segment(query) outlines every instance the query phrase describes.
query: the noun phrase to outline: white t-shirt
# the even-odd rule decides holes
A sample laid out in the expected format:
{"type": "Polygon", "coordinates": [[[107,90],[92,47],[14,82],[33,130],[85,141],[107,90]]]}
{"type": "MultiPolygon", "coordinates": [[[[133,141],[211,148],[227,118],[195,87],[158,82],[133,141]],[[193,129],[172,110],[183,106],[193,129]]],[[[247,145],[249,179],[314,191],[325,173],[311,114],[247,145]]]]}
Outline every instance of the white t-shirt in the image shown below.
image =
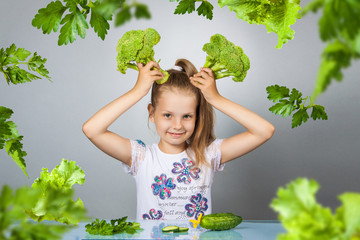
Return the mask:
{"type": "Polygon", "coordinates": [[[141,140],[131,140],[132,156],[132,162],[131,167],[124,165],[127,172],[135,177],[137,189],[137,220],[143,220],[147,219],[156,220],[176,220],[197,219],[200,214],[210,214],[212,209],[211,196],[211,187],[213,180],[214,173],[223,170],[224,164],[220,165],[221,159],[221,155],[220,146],[223,139],[216,139],[207,148],[205,152],[206,159],[211,167],[204,166],[201,168],[195,168],[194,163],[188,156],[186,151],[178,154],[166,154],[159,149],[158,144],[146,145],[141,140]]]}

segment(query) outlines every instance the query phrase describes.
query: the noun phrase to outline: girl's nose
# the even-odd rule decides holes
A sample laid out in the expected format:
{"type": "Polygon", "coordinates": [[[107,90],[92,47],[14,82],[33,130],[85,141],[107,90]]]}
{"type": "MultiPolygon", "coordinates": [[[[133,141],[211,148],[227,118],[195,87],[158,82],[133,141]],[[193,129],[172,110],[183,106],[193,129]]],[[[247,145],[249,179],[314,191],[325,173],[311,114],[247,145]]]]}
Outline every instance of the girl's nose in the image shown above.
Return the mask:
{"type": "Polygon", "coordinates": [[[173,124],[173,128],[176,129],[181,129],[182,127],[182,123],[181,119],[176,119],[174,118],[173,124]]]}

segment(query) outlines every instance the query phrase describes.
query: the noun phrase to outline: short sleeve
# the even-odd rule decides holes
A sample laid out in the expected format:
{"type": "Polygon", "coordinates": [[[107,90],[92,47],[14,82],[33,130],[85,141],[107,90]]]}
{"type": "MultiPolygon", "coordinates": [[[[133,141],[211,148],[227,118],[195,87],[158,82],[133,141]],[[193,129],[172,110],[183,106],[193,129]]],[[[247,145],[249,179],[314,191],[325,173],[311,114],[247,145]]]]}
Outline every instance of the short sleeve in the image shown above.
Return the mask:
{"type": "Polygon", "coordinates": [[[146,150],[146,146],[144,142],[140,140],[130,140],[131,146],[131,166],[129,167],[128,165],[124,164],[124,168],[125,172],[126,172],[134,176],[135,176],[139,168],[145,157],[146,150]]]}
{"type": "Polygon", "coordinates": [[[222,171],[224,169],[225,165],[226,164],[221,164],[221,148],[220,148],[223,141],[223,139],[215,139],[207,148],[206,152],[206,156],[209,162],[210,162],[214,172],[222,171]]]}

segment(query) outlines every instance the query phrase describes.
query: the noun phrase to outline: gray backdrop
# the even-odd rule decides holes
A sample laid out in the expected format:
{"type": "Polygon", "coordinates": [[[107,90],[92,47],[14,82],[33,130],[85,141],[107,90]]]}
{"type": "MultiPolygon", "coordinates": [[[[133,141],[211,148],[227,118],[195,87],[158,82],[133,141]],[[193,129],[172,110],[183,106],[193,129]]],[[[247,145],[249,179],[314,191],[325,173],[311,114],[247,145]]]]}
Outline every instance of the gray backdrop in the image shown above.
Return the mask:
{"type": "MultiPolygon", "coordinates": [[[[39,176],[42,167],[53,169],[64,158],[75,161],[82,167],[86,175],[84,186],[75,185],[76,195],[81,197],[91,217],[112,218],[128,215],[131,219],[135,217],[136,207],[135,180],[129,175],[125,174],[120,163],[94,147],[82,133],[82,124],[101,107],[129,90],[136,82],[137,72],[130,70],[124,76],[116,70],[116,43],[124,32],[133,29],[156,28],[163,37],[155,49],[157,59],[161,58],[161,66],[166,69],[172,67],[177,58],[187,58],[200,68],[204,62],[206,54],[201,50],[212,34],[220,33],[242,47],[251,60],[251,68],[244,83],[236,83],[229,79],[218,80],[218,87],[221,94],[261,115],[276,126],[276,132],[271,140],[256,150],[227,164],[224,171],[216,175],[213,187],[213,212],[230,211],[241,215],[246,219],[276,219],[277,215],[268,207],[279,187],[298,177],[314,178],[322,185],[317,198],[323,205],[335,208],[340,204],[336,196],[346,191],[359,191],[360,170],[359,161],[360,132],[359,123],[359,62],[355,62],[352,67],[344,71],[344,82],[333,83],[327,91],[317,99],[317,103],[325,106],[330,120],[309,121],[298,128],[291,129],[291,120],[273,114],[267,109],[273,104],[267,99],[266,86],[277,84],[300,90],[305,95],[311,95],[320,61],[320,55],[324,45],[319,39],[317,22],[320,15],[309,14],[291,27],[296,31],[295,38],[284,45],[282,49],[275,49],[278,37],[273,33],[267,34],[264,26],[251,25],[240,20],[225,7],[221,10],[214,0],[214,19],[210,21],[194,13],[189,15],[173,15],[176,4],[165,0],[147,1],[152,15],[152,20],[133,21],[116,29],[113,24],[104,42],[89,28],[85,39],[78,38],[73,44],[59,47],[57,43],[58,33],[43,36],[42,31],[31,26],[31,21],[38,10],[51,1],[1,0],[0,11],[0,47],[8,47],[13,43],[32,52],[36,51],[49,60],[46,64],[52,78],[52,83],[44,79],[20,85],[7,85],[4,78],[0,76],[0,104],[15,110],[11,120],[17,124],[19,132],[24,136],[24,149],[28,154],[26,160],[29,180],[4,151],[0,150],[0,185],[7,184],[13,187],[30,184],[39,176]]],[[[148,144],[158,140],[153,125],[148,128],[146,107],[149,101],[148,95],[112,125],[111,130],[130,138],[140,138],[148,144]]],[[[244,129],[231,119],[217,111],[216,133],[219,138],[228,137],[244,129]]],[[[302,1],[302,7],[310,1],[302,1]]]]}

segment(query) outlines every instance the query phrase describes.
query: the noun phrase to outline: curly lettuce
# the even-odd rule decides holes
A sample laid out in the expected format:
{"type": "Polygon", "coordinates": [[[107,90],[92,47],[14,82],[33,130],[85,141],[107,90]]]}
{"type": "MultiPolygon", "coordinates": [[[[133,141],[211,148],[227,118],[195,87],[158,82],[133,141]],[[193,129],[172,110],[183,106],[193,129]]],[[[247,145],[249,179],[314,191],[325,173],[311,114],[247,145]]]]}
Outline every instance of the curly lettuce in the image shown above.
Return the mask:
{"type": "Polygon", "coordinates": [[[270,205],[272,209],[279,213],[279,219],[287,232],[278,235],[278,240],[309,240],[318,239],[341,240],[352,240],[359,239],[360,235],[360,193],[348,192],[342,194],[338,197],[342,205],[336,209],[335,213],[332,213],[331,209],[323,206],[317,202],[315,195],[321,186],[313,179],[299,178],[288,184],[285,188],[280,187],[277,193],[277,198],[274,199],[270,205]]]}
{"type": "Polygon", "coordinates": [[[56,221],[67,224],[76,224],[85,218],[85,209],[82,201],[79,197],[75,202],[72,198],[74,191],[71,187],[75,184],[83,184],[85,180],[85,175],[83,170],[73,161],[68,161],[67,159],[63,159],[60,165],[56,166],[50,174],[47,168],[43,168],[40,177],[35,180],[32,186],[33,189],[37,189],[41,191],[41,196],[38,200],[37,204],[33,208],[26,211],[29,216],[35,221],[41,222],[42,220],[56,221]]]}
{"type": "Polygon", "coordinates": [[[280,48],[289,40],[293,39],[295,31],[290,28],[291,25],[295,24],[296,20],[302,18],[299,12],[301,9],[300,4],[300,0],[219,0],[218,3],[220,7],[228,6],[229,10],[236,13],[238,18],[243,20],[251,24],[265,25],[268,32],[275,32],[278,36],[278,43],[276,48],[280,48]]]}

